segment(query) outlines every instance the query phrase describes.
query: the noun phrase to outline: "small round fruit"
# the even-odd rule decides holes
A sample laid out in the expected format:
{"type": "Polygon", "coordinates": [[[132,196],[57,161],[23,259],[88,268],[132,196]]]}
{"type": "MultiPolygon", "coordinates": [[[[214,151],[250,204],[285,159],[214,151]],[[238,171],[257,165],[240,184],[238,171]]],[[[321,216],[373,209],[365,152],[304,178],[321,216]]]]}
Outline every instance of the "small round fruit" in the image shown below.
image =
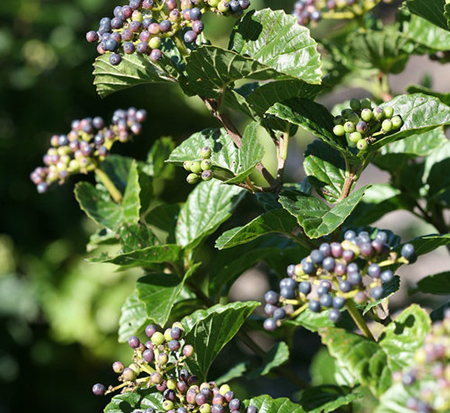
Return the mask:
{"type": "Polygon", "coordinates": [[[337,136],[344,136],[345,134],[345,130],[343,125],[337,124],[339,125],[334,126],[333,131],[333,133],[337,136]]]}
{"type": "Polygon", "coordinates": [[[204,159],[201,163],[201,168],[203,171],[208,170],[210,170],[212,167],[212,162],[208,159],[204,159]]]}
{"type": "Polygon", "coordinates": [[[352,132],[349,136],[349,140],[354,143],[358,143],[361,139],[362,141],[362,136],[360,132],[352,132]]]}
{"type": "Polygon", "coordinates": [[[387,106],[383,108],[384,117],[387,119],[391,119],[393,115],[394,111],[393,107],[387,106]]]}
{"type": "Polygon", "coordinates": [[[370,122],[371,121],[373,117],[373,113],[371,109],[367,108],[364,108],[361,112],[361,119],[366,122],[370,122]]]}
{"type": "Polygon", "coordinates": [[[199,177],[200,176],[194,173],[192,173],[187,176],[186,181],[190,184],[194,184],[198,181],[199,177]]]}
{"type": "Polygon", "coordinates": [[[359,99],[353,98],[350,101],[350,107],[355,111],[359,111],[361,108],[361,103],[359,99]]]}
{"type": "Polygon", "coordinates": [[[382,108],[378,107],[375,107],[373,110],[373,116],[376,120],[380,121],[382,120],[384,116],[384,112],[382,108]]]}
{"type": "Polygon", "coordinates": [[[152,336],[151,339],[152,343],[158,346],[164,343],[165,339],[163,334],[159,332],[155,332],[152,336]]]}
{"type": "Polygon", "coordinates": [[[183,167],[185,170],[190,172],[191,171],[191,167],[192,163],[191,161],[184,161],[183,163],[183,167]]]}
{"type": "Polygon", "coordinates": [[[200,157],[203,159],[209,159],[211,155],[211,148],[207,146],[204,146],[200,151],[200,157]]]}
{"type": "Polygon", "coordinates": [[[100,396],[104,394],[106,390],[106,388],[103,384],[99,383],[93,384],[92,391],[95,395],[100,396]]]}
{"type": "Polygon", "coordinates": [[[202,172],[201,176],[202,180],[207,181],[211,180],[213,177],[213,172],[210,170],[206,170],[202,172]]]}
{"type": "Polygon", "coordinates": [[[353,122],[349,121],[347,121],[344,125],[344,131],[347,133],[351,133],[355,131],[355,124],[353,122]]]}
{"type": "Polygon", "coordinates": [[[364,139],[360,139],[356,144],[358,150],[363,151],[367,149],[368,148],[368,144],[366,140],[364,139]]]}
{"type": "Polygon", "coordinates": [[[391,131],[393,126],[392,123],[393,122],[389,119],[385,119],[382,123],[382,131],[385,133],[387,133],[391,131]]]}
{"type": "Polygon", "coordinates": [[[395,130],[400,128],[403,124],[403,122],[400,116],[396,115],[391,120],[392,124],[392,128],[395,130]]]}

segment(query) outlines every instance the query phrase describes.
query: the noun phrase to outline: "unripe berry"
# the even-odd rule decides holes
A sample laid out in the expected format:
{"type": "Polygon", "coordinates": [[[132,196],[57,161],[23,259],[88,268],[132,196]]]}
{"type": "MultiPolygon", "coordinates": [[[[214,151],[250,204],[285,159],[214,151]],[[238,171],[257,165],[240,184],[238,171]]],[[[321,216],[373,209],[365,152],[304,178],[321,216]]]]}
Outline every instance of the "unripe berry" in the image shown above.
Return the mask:
{"type": "Polygon", "coordinates": [[[187,176],[186,181],[190,184],[194,184],[198,181],[199,177],[200,176],[194,173],[192,173],[187,176]]]}
{"type": "Polygon", "coordinates": [[[370,109],[371,111],[372,105],[370,99],[366,98],[365,98],[360,101],[361,107],[364,111],[364,109],[370,109]]]}
{"type": "Polygon", "coordinates": [[[373,116],[376,120],[380,121],[382,120],[384,116],[384,112],[382,108],[378,107],[375,107],[373,110],[373,116]]]}
{"type": "Polygon", "coordinates": [[[183,167],[185,170],[190,172],[191,171],[191,167],[192,163],[191,161],[184,161],[183,163],[183,167]]]}
{"type": "Polygon", "coordinates": [[[339,125],[334,126],[333,131],[333,133],[337,136],[343,136],[345,135],[345,131],[344,126],[343,126],[339,124],[339,125]]]}
{"type": "Polygon", "coordinates": [[[201,168],[203,171],[208,170],[210,170],[212,167],[212,162],[208,159],[204,159],[201,163],[201,168]]]}
{"type": "Polygon", "coordinates": [[[402,126],[403,122],[400,116],[396,115],[398,116],[394,116],[391,120],[392,124],[392,128],[395,130],[400,128],[402,126]]]}
{"type": "Polygon", "coordinates": [[[169,400],[165,400],[162,404],[163,409],[167,411],[172,410],[174,406],[173,402],[169,400]]]}
{"type": "Polygon", "coordinates": [[[137,375],[135,371],[130,368],[125,368],[122,374],[123,378],[127,381],[131,381],[135,380],[135,379],[137,375]]]}
{"type": "Polygon", "coordinates": [[[206,170],[202,172],[201,176],[202,180],[207,181],[211,180],[213,177],[213,172],[210,170],[206,170]]]}
{"type": "Polygon", "coordinates": [[[361,108],[361,104],[359,100],[360,99],[352,98],[350,101],[350,107],[355,111],[359,111],[361,108]]]}
{"type": "Polygon", "coordinates": [[[382,123],[382,131],[385,133],[387,133],[391,131],[392,129],[392,121],[389,119],[385,119],[382,123]]]}
{"type": "Polygon", "coordinates": [[[227,13],[229,11],[230,7],[229,3],[226,1],[220,1],[220,2],[217,7],[218,7],[219,12],[223,13],[227,13]]]}
{"type": "Polygon", "coordinates": [[[113,363],[112,367],[114,372],[118,374],[121,374],[124,370],[124,364],[119,361],[117,361],[113,363]]]}
{"type": "Polygon", "coordinates": [[[191,172],[197,174],[202,172],[201,163],[197,161],[193,161],[192,163],[191,161],[191,172]]]}
{"type": "Polygon", "coordinates": [[[203,159],[209,159],[211,155],[211,148],[207,146],[204,146],[200,151],[200,157],[203,159]]]}
{"type": "Polygon", "coordinates": [[[163,344],[165,340],[163,334],[159,332],[156,332],[152,335],[151,339],[152,343],[158,346],[159,345],[163,344]]]}
{"type": "Polygon", "coordinates": [[[351,133],[355,131],[355,124],[353,122],[347,121],[344,125],[344,131],[347,133],[351,133]]]}
{"type": "Polygon", "coordinates": [[[383,108],[384,117],[387,119],[391,119],[393,115],[394,111],[393,107],[387,106],[383,108]]]}
{"type": "Polygon", "coordinates": [[[149,40],[148,44],[151,49],[159,49],[159,48],[161,45],[161,38],[159,37],[154,37],[149,40]]]}
{"type": "Polygon", "coordinates": [[[361,119],[366,122],[370,122],[371,121],[373,117],[373,113],[371,109],[367,108],[366,108],[361,111],[361,119]]]}
{"type": "Polygon", "coordinates": [[[186,357],[191,357],[194,351],[194,350],[193,346],[188,344],[183,347],[183,355],[186,357]]]}
{"type": "Polygon", "coordinates": [[[357,132],[354,132],[349,135],[349,140],[354,143],[358,143],[361,139],[362,141],[362,137],[361,133],[357,132]]]}
{"type": "Polygon", "coordinates": [[[359,121],[359,117],[357,114],[357,113],[350,109],[344,109],[342,112],[342,116],[349,121],[356,123],[359,121]]]}

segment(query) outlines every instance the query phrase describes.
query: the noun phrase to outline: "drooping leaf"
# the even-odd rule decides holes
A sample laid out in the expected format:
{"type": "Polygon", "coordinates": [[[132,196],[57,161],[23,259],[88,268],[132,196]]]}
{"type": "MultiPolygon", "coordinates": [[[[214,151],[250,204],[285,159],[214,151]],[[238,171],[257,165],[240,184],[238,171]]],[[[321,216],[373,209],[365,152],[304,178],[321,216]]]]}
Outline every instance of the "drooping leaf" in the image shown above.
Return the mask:
{"type": "Polygon", "coordinates": [[[132,413],[140,408],[144,410],[151,407],[157,411],[164,411],[162,405],[164,398],[161,393],[155,389],[142,390],[135,392],[127,392],[113,397],[108,405],[104,408],[104,413],[132,413]]]}
{"type": "Polygon", "coordinates": [[[365,186],[354,192],[330,209],[325,202],[312,196],[307,196],[298,191],[283,191],[280,195],[280,202],[284,208],[297,218],[300,225],[304,230],[308,237],[315,238],[330,234],[342,224],[350,214],[359,202],[363,196],[365,191],[369,186],[365,186]]]}
{"type": "Polygon", "coordinates": [[[322,338],[322,342],[327,346],[330,353],[341,364],[347,368],[356,379],[361,384],[369,387],[373,394],[378,397],[388,389],[391,385],[391,372],[388,363],[387,355],[379,344],[364,337],[338,328],[326,328],[319,332],[322,338]]]}
{"type": "Polygon", "coordinates": [[[303,165],[309,181],[314,187],[320,195],[324,197],[328,202],[335,203],[339,198],[342,192],[345,181],[345,162],[339,152],[320,140],[316,140],[307,146],[305,154],[305,159],[303,165]]]}
{"type": "Polygon", "coordinates": [[[152,246],[135,250],[125,253],[121,253],[112,257],[104,253],[98,257],[89,259],[90,262],[112,263],[113,264],[119,265],[124,268],[141,267],[148,267],[155,263],[176,262],[180,257],[181,249],[180,245],[172,244],[152,246]]]}
{"type": "Polygon", "coordinates": [[[267,395],[262,395],[255,398],[250,399],[245,401],[245,406],[254,406],[258,409],[258,413],[307,413],[299,404],[295,404],[286,398],[280,398],[274,399],[267,395]]]}
{"type": "Polygon", "coordinates": [[[145,305],[148,318],[161,325],[164,326],[170,315],[171,310],[183,288],[184,282],[185,281],[172,274],[158,273],[152,273],[138,279],[136,286],[139,300],[143,302],[145,305]]]}
{"type": "Polygon", "coordinates": [[[186,202],[181,209],[177,225],[176,234],[177,243],[186,248],[193,248],[199,244],[205,237],[213,232],[226,220],[230,217],[234,209],[243,197],[245,191],[239,187],[233,186],[225,186],[220,181],[213,179],[214,180],[201,182],[191,193],[186,202]]]}
{"type": "Polygon", "coordinates": [[[324,413],[333,412],[340,407],[348,405],[364,396],[363,392],[354,391],[352,392],[350,388],[330,385],[320,386],[312,387],[301,392],[299,402],[308,413],[324,413]]]}
{"type": "Polygon", "coordinates": [[[321,80],[321,67],[320,56],[316,49],[318,44],[311,38],[309,30],[302,26],[296,24],[295,16],[285,14],[282,10],[274,11],[270,9],[265,9],[259,11],[247,13],[244,17],[236,26],[231,36],[230,48],[242,55],[247,55],[268,66],[274,68],[277,72],[284,73],[303,80],[308,83],[319,84],[321,80]]]}
{"type": "Polygon", "coordinates": [[[429,21],[435,25],[445,30],[449,30],[446,17],[444,16],[444,12],[445,0],[428,0],[425,2],[421,0],[406,0],[405,6],[409,9],[411,13],[415,14],[429,21]]]}
{"type": "Polygon", "coordinates": [[[425,336],[429,333],[431,321],[425,310],[414,304],[406,309],[387,326],[380,337],[378,342],[388,356],[388,361],[391,371],[401,370],[406,367],[412,364],[414,360],[414,354],[424,344],[425,336]]]}
{"type": "Polygon", "coordinates": [[[426,293],[440,295],[445,295],[450,294],[450,271],[447,271],[436,274],[430,275],[421,279],[417,283],[417,290],[426,293]]]}
{"type": "Polygon", "coordinates": [[[97,57],[94,64],[94,85],[96,85],[97,91],[101,97],[105,97],[112,93],[134,86],[143,84],[175,82],[179,75],[176,66],[169,57],[163,55],[162,60],[157,64],[151,62],[148,56],[140,55],[136,53],[129,55],[124,55],[120,64],[116,66],[111,65],[109,59],[110,53],[97,57]]]}
{"type": "Polygon", "coordinates": [[[189,316],[186,317],[181,321],[186,332],[185,340],[194,346],[195,350],[194,356],[188,359],[188,364],[194,374],[198,375],[200,380],[204,380],[212,363],[224,346],[233,338],[247,318],[255,308],[259,306],[259,302],[249,301],[251,302],[236,302],[225,305],[217,305],[205,310],[199,310],[189,316]]]}
{"type": "Polygon", "coordinates": [[[256,379],[262,376],[269,374],[271,370],[284,364],[289,360],[289,346],[284,342],[282,341],[275,344],[267,353],[262,361],[261,366],[255,370],[251,371],[248,377],[250,379],[256,379]]]}
{"type": "Polygon", "coordinates": [[[130,336],[139,334],[144,328],[148,319],[145,304],[139,299],[136,291],[134,291],[126,300],[121,309],[121,316],[119,322],[118,338],[119,342],[126,342],[130,336]]]}
{"type": "Polygon", "coordinates": [[[284,209],[277,209],[265,213],[259,216],[244,226],[231,229],[223,233],[216,241],[216,248],[220,249],[229,248],[249,242],[265,234],[275,232],[291,234],[291,233],[297,226],[297,220],[284,209]]]}

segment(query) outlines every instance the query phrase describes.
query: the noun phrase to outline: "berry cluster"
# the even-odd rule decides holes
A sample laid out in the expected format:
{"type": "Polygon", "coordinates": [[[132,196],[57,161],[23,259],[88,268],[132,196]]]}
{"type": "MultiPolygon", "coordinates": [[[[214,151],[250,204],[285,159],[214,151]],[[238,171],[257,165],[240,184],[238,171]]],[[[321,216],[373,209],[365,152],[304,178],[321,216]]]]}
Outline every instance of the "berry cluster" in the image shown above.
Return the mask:
{"type": "Polygon", "coordinates": [[[371,102],[368,98],[360,100],[353,98],[350,102],[350,108],[342,110],[341,115],[335,116],[334,121],[335,125],[332,132],[339,137],[346,137],[347,141],[349,147],[355,147],[362,152],[367,149],[368,145],[374,142],[379,138],[391,132],[399,129],[403,124],[402,118],[398,115],[394,115],[394,109],[389,106],[372,108],[371,102]]]}
{"type": "Polygon", "coordinates": [[[209,181],[213,178],[212,163],[210,159],[211,155],[211,148],[206,146],[201,149],[199,153],[201,159],[194,161],[185,161],[183,164],[184,169],[189,172],[191,172],[186,179],[189,184],[195,184],[200,178],[205,181],[209,181]]]}
{"type": "Polygon", "coordinates": [[[185,43],[193,43],[204,30],[204,25],[201,19],[203,14],[207,11],[212,11],[221,14],[239,17],[250,5],[250,0],[180,0],[130,0],[128,5],[118,6],[114,9],[114,18],[104,17],[100,20],[99,29],[90,31],[86,35],[87,42],[98,43],[97,50],[100,54],[110,53],[109,61],[113,65],[118,65],[125,54],[134,54],[147,55],[151,61],[156,62],[162,58],[161,46],[163,38],[171,38],[183,30],[185,43]]]}
{"type": "Polygon", "coordinates": [[[406,407],[410,409],[421,413],[442,412],[450,412],[450,310],[447,309],[444,316],[444,320],[433,324],[431,331],[426,337],[424,346],[415,353],[415,365],[404,373],[398,372],[394,374],[394,380],[401,380],[406,387],[414,386],[413,392],[419,394],[419,398],[415,397],[409,397],[406,403],[406,407]],[[415,388],[416,382],[419,387],[415,388]]]}
{"type": "Polygon", "coordinates": [[[117,109],[113,115],[111,125],[107,126],[101,117],[87,118],[80,120],[74,120],[71,125],[71,131],[66,135],[53,135],[50,140],[51,147],[43,157],[44,167],[38,167],[31,173],[30,178],[36,185],[39,193],[45,193],[53,182],[64,183],[70,175],[78,173],[86,173],[96,168],[101,161],[108,155],[112,146],[116,141],[127,142],[132,136],[141,133],[142,124],[146,117],[146,111],[131,108],[127,110],[117,109]]]}
{"type": "MultiPolygon", "coordinates": [[[[144,344],[135,335],[129,338],[128,343],[134,350],[133,363],[126,367],[119,360],[113,363],[113,370],[120,375],[118,380],[123,383],[115,387],[111,386],[107,389],[103,384],[98,383],[93,386],[92,390],[94,394],[99,395],[107,394],[120,389],[124,392],[145,388],[155,387],[164,396],[163,409],[169,413],[186,413],[190,412],[209,413],[239,413],[244,412],[244,404],[236,398],[229,385],[225,384],[219,387],[213,382],[204,382],[197,386],[198,378],[190,373],[184,365],[186,358],[193,356],[194,348],[184,342],[184,331],[181,323],[175,322],[171,328],[166,329],[162,334],[155,325],[148,325],[145,330],[146,335],[151,339],[144,344]]],[[[253,406],[249,406],[244,413],[257,413],[257,409],[253,406]]],[[[152,407],[146,409],[144,413],[157,413],[152,407]]]]}
{"type": "Polygon", "coordinates": [[[265,294],[265,312],[270,317],[265,320],[264,329],[271,331],[277,328],[281,323],[283,319],[295,317],[308,308],[314,313],[318,313],[323,309],[330,309],[329,315],[330,321],[337,322],[341,317],[341,310],[345,305],[347,300],[353,299],[357,304],[363,304],[370,300],[378,300],[383,297],[384,291],[383,285],[393,279],[394,273],[387,267],[397,263],[413,263],[416,259],[414,248],[412,244],[405,244],[401,251],[401,257],[391,250],[387,243],[388,237],[385,232],[379,231],[373,240],[367,231],[362,231],[357,234],[349,229],[345,233],[343,242],[322,243],[319,248],[314,250],[297,265],[289,265],[287,269],[288,277],[281,280],[280,285],[280,293],[269,291],[265,294]],[[363,280],[367,274],[367,280],[363,280]]]}
{"type": "Polygon", "coordinates": [[[347,9],[352,8],[355,4],[364,2],[353,0],[297,0],[294,6],[293,15],[297,17],[298,24],[302,25],[306,25],[312,22],[318,22],[323,18],[323,13],[337,11],[343,11],[347,9]]]}

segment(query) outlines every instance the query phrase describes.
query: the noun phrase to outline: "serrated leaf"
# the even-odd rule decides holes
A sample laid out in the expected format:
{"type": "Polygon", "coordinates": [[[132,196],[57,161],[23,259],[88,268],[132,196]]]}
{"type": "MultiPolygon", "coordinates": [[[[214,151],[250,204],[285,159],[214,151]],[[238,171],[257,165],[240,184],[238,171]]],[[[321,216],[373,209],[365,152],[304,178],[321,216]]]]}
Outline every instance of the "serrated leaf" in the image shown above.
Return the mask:
{"type": "Polygon", "coordinates": [[[342,406],[348,405],[354,401],[360,399],[364,396],[362,392],[355,391],[351,393],[351,389],[332,385],[326,385],[322,386],[318,386],[307,389],[301,392],[299,403],[309,413],[324,413],[333,412],[342,406]]]}
{"type": "Polygon", "coordinates": [[[448,30],[445,30],[416,15],[412,14],[404,15],[408,12],[401,14],[401,26],[402,36],[407,37],[416,43],[426,46],[427,49],[445,51],[450,49],[450,34],[448,30]]]}
{"type": "Polygon", "coordinates": [[[180,258],[181,248],[179,245],[173,244],[165,244],[167,245],[148,246],[150,247],[134,250],[126,253],[122,253],[115,256],[111,257],[106,254],[103,254],[98,257],[88,259],[90,262],[99,263],[110,263],[118,265],[124,268],[141,267],[147,267],[157,263],[171,262],[175,262],[180,258]]]}
{"type": "Polygon", "coordinates": [[[449,30],[446,17],[444,16],[444,12],[445,0],[428,0],[425,2],[421,0],[408,0],[404,4],[412,13],[417,15],[429,21],[435,25],[445,30],[449,30]]]}
{"type": "Polygon", "coordinates": [[[258,302],[250,301],[248,302],[236,302],[225,305],[217,305],[205,310],[199,310],[189,316],[186,317],[181,321],[186,332],[185,338],[186,342],[193,345],[195,349],[195,355],[187,360],[189,366],[194,374],[198,375],[200,380],[204,380],[212,363],[224,346],[233,338],[247,318],[260,303],[258,302]]]}
{"type": "Polygon", "coordinates": [[[320,56],[316,49],[318,45],[311,37],[308,29],[297,24],[294,16],[285,14],[282,10],[274,11],[268,9],[247,13],[235,27],[231,36],[230,48],[242,55],[247,55],[266,65],[270,66],[280,73],[284,73],[301,79],[308,83],[319,84],[321,80],[321,67],[320,56]]]}
{"type": "MultiPolygon", "coordinates": [[[[408,242],[414,245],[417,256],[424,255],[442,246],[449,245],[450,243],[450,234],[445,234],[441,235],[437,234],[433,234],[431,235],[427,235],[416,238],[408,242]]],[[[398,252],[400,252],[402,246],[400,246],[395,249],[398,252]]]]}
{"type": "Polygon", "coordinates": [[[375,222],[386,214],[393,211],[401,209],[409,209],[412,205],[412,201],[407,195],[403,195],[402,191],[387,184],[375,184],[366,190],[366,191],[361,201],[354,210],[352,214],[349,218],[349,224],[356,226],[364,226],[369,225],[375,222]]]}
{"type": "Polygon", "coordinates": [[[140,390],[136,392],[127,392],[113,397],[108,405],[104,408],[104,413],[134,413],[137,408],[146,409],[151,407],[157,411],[164,411],[162,405],[164,398],[161,393],[156,391],[156,388],[151,390],[140,390]]]}
{"type": "Polygon", "coordinates": [[[422,292],[427,293],[439,295],[445,295],[450,294],[450,271],[447,271],[436,274],[430,275],[421,279],[417,283],[417,289],[422,292]]]}
{"type": "Polygon", "coordinates": [[[136,53],[129,55],[124,55],[120,64],[116,66],[111,65],[109,58],[110,54],[108,53],[96,58],[94,65],[94,85],[96,85],[97,91],[101,97],[105,97],[117,91],[141,84],[175,82],[178,76],[178,72],[175,65],[170,58],[164,55],[158,64],[151,62],[148,56],[140,55],[136,53]]]}
{"type": "Polygon", "coordinates": [[[414,354],[424,343],[425,337],[428,333],[430,329],[431,321],[426,311],[414,304],[407,308],[386,327],[379,339],[378,342],[388,356],[388,363],[391,371],[401,370],[406,367],[412,364],[414,360],[414,354]]]}
{"type": "Polygon", "coordinates": [[[393,107],[396,115],[400,115],[403,121],[403,125],[398,132],[386,136],[369,145],[369,151],[376,150],[387,144],[407,137],[419,133],[431,130],[441,126],[450,124],[450,107],[442,103],[439,99],[418,93],[410,95],[400,95],[388,102],[382,104],[380,107],[389,106],[393,107]]]}
{"type": "Polygon", "coordinates": [[[171,153],[175,147],[175,143],[171,137],[162,137],[154,142],[147,156],[147,159],[142,169],[150,176],[155,177],[165,177],[170,175],[170,171],[167,170],[171,167],[164,162],[169,158],[171,153]]]}
{"type": "Polygon", "coordinates": [[[220,249],[229,248],[249,242],[265,234],[275,232],[290,234],[297,226],[297,220],[284,209],[277,209],[265,213],[259,216],[244,226],[240,227],[234,228],[223,233],[216,241],[216,248],[220,249]]]}
{"type": "Polygon", "coordinates": [[[362,198],[365,191],[369,186],[365,186],[352,193],[342,201],[337,204],[331,209],[321,200],[312,196],[307,196],[298,191],[283,191],[280,195],[280,202],[284,208],[297,218],[297,221],[304,230],[307,236],[314,239],[331,233],[341,225],[351,213],[362,198]]]}
{"type": "Polygon", "coordinates": [[[239,187],[222,185],[221,181],[214,180],[201,182],[190,194],[185,204],[182,206],[178,220],[176,231],[176,235],[177,243],[184,248],[193,248],[199,244],[208,235],[212,233],[225,221],[230,217],[234,209],[242,199],[245,191],[239,187]]]}
{"type": "Polygon", "coordinates": [[[347,368],[356,379],[361,384],[369,387],[373,394],[377,397],[386,391],[391,385],[391,373],[386,354],[379,344],[364,337],[338,328],[326,328],[319,332],[322,338],[322,342],[327,346],[330,353],[341,364],[347,368]]]}
{"type": "Polygon", "coordinates": [[[110,199],[105,199],[105,193],[97,189],[91,184],[87,182],[79,182],[75,187],[75,196],[81,208],[88,216],[90,218],[99,224],[113,230],[120,226],[123,218],[123,212],[121,206],[110,199]]]}
{"type": "Polygon", "coordinates": [[[170,315],[171,310],[177,299],[183,287],[186,276],[183,280],[172,274],[158,273],[152,273],[138,279],[136,286],[139,300],[145,303],[148,318],[161,325],[164,326],[170,315]]]}
{"type": "MultiPolygon", "coordinates": [[[[112,155],[107,156],[101,165],[101,169],[105,172],[116,187],[120,191],[123,196],[126,188],[130,170],[133,159],[128,157],[117,155],[112,154],[112,155]]],[[[102,181],[96,176],[96,180],[99,184],[102,181]]]]}
{"type": "Polygon", "coordinates": [[[341,139],[334,135],[333,131],[334,125],[334,119],[330,112],[322,105],[307,99],[301,98],[293,98],[280,103],[276,103],[265,112],[271,114],[281,119],[283,119],[295,125],[301,126],[334,148],[343,153],[346,158],[354,162],[359,163],[358,159],[353,153],[348,150],[341,139]]]}
{"type": "Polygon", "coordinates": [[[435,97],[437,97],[440,101],[448,106],[450,105],[450,93],[446,93],[438,92],[434,90],[424,86],[420,85],[411,85],[407,87],[407,92],[411,94],[417,93],[421,93],[427,95],[435,97]]]}
{"type": "Polygon", "coordinates": [[[118,228],[118,233],[120,240],[121,248],[120,253],[128,253],[137,250],[141,250],[149,246],[153,246],[157,245],[157,238],[153,233],[148,227],[141,223],[135,224],[125,224],[118,228]]]}
{"type": "Polygon", "coordinates": [[[339,151],[335,150],[330,146],[319,140],[315,140],[306,147],[305,158],[303,165],[309,181],[321,196],[325,198],[328,202],[335,203],[341,195],[345,181],[346,169],[344,160],[339,151]]]}
{"type": "Polygon", "coordinates": [[[114,245],[119,243],[119,238],[115,232],[105,227],[90,236],[89,242],[87,245],[87,251],[89,252],[95,249],[100,245],[114,245]]]}
{"type": "Polygon", "coordinates": [[[350,35],[347,41],[349,42],[348,46],[349,60],[355,66],[366,70],[371,69],[376,69],[384,73],[391,73],[396,74],[401,73],[404,69],[411,53],[414,48],[414,44],[409,38],[405,37],[394,28],[385,27],[383,31],[374,31],[370,30],[362,32],[355,32],[350,35]]]}
{"type": "Polygon", "coordinates": [[[399,290],[400,286],[400,278],[398,275],[394,276],[392,280],[388,282],[383,284],[383,294],[381,298],[377,300],[371,301],[365,305],[363,312],[363,315],[367,314],[370,310],[371,309],[382,303],[385,299],[390,297],[392,295],[399,290]]]}
{"type": "Polygon", "coordinates": [[[267,395],[262,395],[255,398],[250,399],[245,401],[245,406],[254,406],[258,409],[258,413],[307,413],[300,405],[292,403],[289,399],[285,398],[281,398],[273,399],[267,395]]]}
{"type": "Polygon", "coordinates": [[[130,336],[136,335],[142,331],[148,320],[145,304],[139,299],[136,290],[130,295],[129,295],[122,307],[121,314],[119,322],[118,341],[123,343],[127,341],[130,336]]]}
{"type": "Polygon", "coordinates": [[[262,376],[269,374],[271,370],[284,364],[289,360],[289,348],[287,344],[283,341],[275,344],[267,353],[264,357],[261,364],[263,364],[257,369],[251,371],[248,377],[250,379],[256,379],[262,376]]]}

